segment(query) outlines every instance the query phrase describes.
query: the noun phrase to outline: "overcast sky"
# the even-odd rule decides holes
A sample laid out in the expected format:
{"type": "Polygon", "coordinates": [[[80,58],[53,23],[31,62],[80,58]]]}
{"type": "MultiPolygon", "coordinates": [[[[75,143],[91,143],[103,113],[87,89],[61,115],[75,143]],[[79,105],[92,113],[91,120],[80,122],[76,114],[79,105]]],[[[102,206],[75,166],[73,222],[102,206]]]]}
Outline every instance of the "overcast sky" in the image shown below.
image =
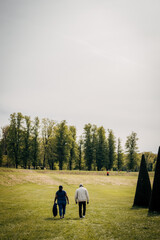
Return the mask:
{"type": "Polygon", "coordinates": [[[103,125],[105,129],[113,129],[116,138],[120,137],[124,146],[127,137],[132,131],[136,132],[139,138],[138,145],[140,151],[151,151],[157,153],[160,142],[160,0],[154,0],[61,0],[0,0],[0,122],[0,126],[8,125],[10,113],[18,112],[30,116],[33,120],[36,115],[41,119],[45,117],[58,121],[66,120],[68,124],[76,126],[78,135],[82,134],[84,125],[90,122],[99,126],[103,125]]]}

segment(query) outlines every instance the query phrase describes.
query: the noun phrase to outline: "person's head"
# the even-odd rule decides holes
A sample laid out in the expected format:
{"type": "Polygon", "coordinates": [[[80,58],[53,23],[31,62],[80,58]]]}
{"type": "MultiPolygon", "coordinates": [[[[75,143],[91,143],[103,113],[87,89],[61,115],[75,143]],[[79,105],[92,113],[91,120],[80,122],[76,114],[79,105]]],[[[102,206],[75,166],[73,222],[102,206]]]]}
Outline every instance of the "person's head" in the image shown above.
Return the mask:
{"type": "Polygon", "coordinates": [[[79,187],[83,187],[83,185],[84,184],[80,183],[79,187]]]}
{"type": "Polygon", "coordinates": [[[61,184],[59,187],[59,191],[62,191],[63,187],[61,184]]]}

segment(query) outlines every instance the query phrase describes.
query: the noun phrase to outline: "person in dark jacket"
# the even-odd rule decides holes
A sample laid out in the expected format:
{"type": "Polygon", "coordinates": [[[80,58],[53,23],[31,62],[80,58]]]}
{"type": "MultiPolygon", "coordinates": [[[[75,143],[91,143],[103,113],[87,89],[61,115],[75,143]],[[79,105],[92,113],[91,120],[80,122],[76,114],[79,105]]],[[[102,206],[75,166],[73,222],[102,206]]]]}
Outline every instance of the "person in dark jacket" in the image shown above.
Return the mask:
{"type": "Polygon", "coordinates": [[[59,211],[60,219],[64,218],[64,217],[66,210],[66,199],[69,205],[69,199],[66,192],[63,190],[63,186],[61,186],[60,184],[59,189],[56,193],[54,203],[55,203],[57,199],[57,202],[59,207],[59,211]]]}

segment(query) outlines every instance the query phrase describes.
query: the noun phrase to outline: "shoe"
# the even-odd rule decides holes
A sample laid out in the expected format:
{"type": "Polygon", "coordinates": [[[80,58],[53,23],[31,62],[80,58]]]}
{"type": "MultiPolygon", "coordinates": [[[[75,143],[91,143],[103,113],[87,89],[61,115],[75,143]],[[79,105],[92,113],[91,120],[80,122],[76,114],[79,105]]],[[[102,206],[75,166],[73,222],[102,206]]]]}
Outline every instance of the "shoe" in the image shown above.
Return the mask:
{"type": "Polygon", "coordinates": [[[64,218],[62,217],[61,215],[60,219],[64,218]]]}
{"type": "Polygon", "coordinates": [[[85,215],[83,215],[83,218],[85,218],[85,215]]]}

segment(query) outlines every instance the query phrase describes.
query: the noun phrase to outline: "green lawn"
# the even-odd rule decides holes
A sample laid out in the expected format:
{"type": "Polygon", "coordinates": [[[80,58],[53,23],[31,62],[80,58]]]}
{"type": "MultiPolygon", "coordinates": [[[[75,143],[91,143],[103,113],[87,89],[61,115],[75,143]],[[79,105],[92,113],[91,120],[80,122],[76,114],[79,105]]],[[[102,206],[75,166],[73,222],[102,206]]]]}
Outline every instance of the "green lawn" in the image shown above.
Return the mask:
{"type": "Polygon", "coordinates": [[[0,198],[0,239],[14,239],[18,240],[25,239],[52,239],[59,240],[68,239],[87,240],[85,239],[97,240],[108,239],[113,240],[117,239],[126,240],[130,240],[134,239],[141,240],[147,240],[160,239],[160,215],[148,215],[148,210],[139,208],[132,209],[137,179],[137,174],[112,174],[108,177],[100,173],[100,175],[87,174],[86,172],[71,172],[20,170],[0,168],[0,189],[1,193],[0,198]],[[58,215],[55,219],[52,215],[52,208],[54,195],[57,190],[59,183],[63,185],[70,199],[70,203],[67,207],[66,215],[64,219],[60,220],[58,215]],[[90,203],[87,207],[86,219],[79,219],[78,214],[78,207],[74,202],[74,195],[76,189],[81,181],[87,187],[90,197],[90,203]]]}

